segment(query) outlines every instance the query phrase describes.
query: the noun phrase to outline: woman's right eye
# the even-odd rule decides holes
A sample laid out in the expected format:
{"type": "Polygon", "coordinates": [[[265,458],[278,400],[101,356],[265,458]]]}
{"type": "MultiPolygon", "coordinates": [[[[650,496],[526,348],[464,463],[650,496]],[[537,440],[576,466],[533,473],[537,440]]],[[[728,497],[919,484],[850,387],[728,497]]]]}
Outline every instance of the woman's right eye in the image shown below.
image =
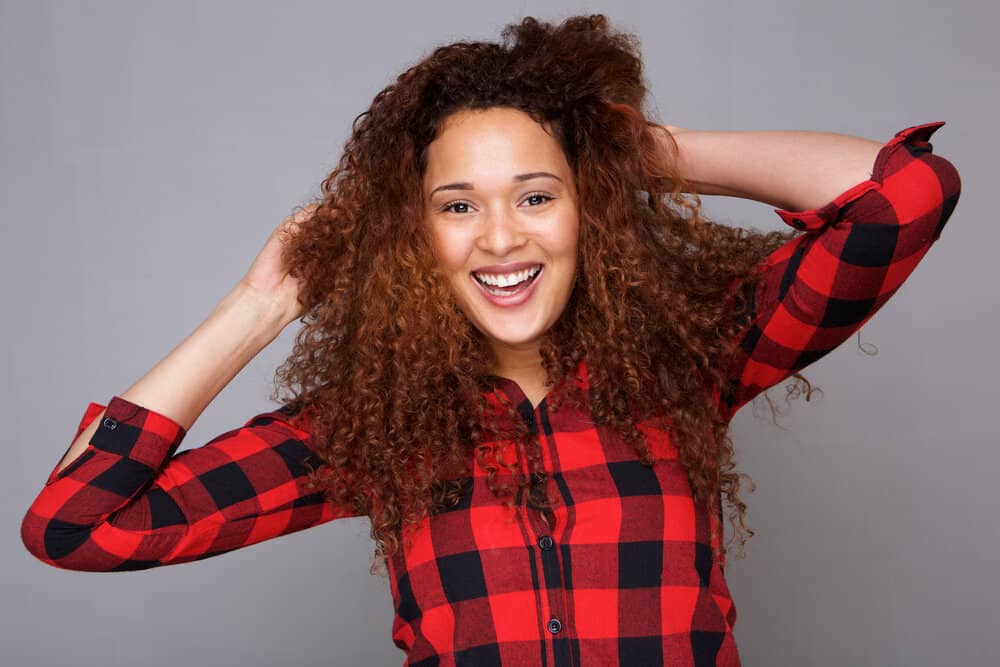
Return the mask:
{"type": "Polygon", "coordinates": [[[465,213],[469,212],[466,210],[456,211],[453,207],[459,206],[463,206],[468,207],[469,205],[467,202],[458,201],[447,204],[440,210],[443,212],[465,213]]]}

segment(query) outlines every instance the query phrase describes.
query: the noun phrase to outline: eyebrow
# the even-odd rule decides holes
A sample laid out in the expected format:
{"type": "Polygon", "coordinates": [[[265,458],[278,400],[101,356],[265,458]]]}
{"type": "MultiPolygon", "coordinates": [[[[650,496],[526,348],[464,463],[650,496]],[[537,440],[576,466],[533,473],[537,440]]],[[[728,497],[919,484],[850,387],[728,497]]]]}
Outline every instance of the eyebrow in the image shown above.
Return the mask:
{"type": "MultiPolygon", "coordinates": [[[[516,175],[512,178],[512,182],[521,182],[537,178],[544,177],[554,178],[562,183],[562,179],[551,173],[543,171],[539,171],[516,175]]],[[[428,196],[428,200],[437,192],[441,190],[474,190],[473,184],[469,182],[458,182],[439,186],[433,189],[428,196]]]]}

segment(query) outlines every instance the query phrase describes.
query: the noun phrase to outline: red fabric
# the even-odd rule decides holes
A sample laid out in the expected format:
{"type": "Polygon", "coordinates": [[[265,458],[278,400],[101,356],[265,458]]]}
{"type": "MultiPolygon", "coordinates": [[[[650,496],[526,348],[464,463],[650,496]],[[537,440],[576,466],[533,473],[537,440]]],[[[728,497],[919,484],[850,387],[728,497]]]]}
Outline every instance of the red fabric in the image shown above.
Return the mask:
{"type": "MultiPolygon", "coordinates": [[[[396,615],[391,634],[411,665],[740,665],[732,631],[737,615],[719,562],[712,559],[709,515],[693,502],[687,477],[667,434],[643,424],[658,461],[645,468],[616,434],[594,424],[590,414],[566,409],[550,414],[545,400],[534,408],[514,382],[504,379],[501,388],[539,437],[554,509],[545,515],[521,502],[518,512],[508,512],[485,486],[485,473],[470,455],[473,472],[460,505],[425,520],[412,531],[413,543],[389,562],[396,615]]],[[[317,463],[306,424],[294,425],[287,410],[264,412],[202,446],[175,454],[186,431],[167,417],[115,396],[86,451],[60,474],[53,471],[23,519],[22,539],[32,554],[52,566],[89,571],[135,570],[202,559],[354,514],[323,502],[321,493],[304,488],[306,463],[317,463]]],[[[729,372],[739,385],[734,395],[715,397],[729,418],[754,396],[830,352],[866,322],[900,286],[939,235],[959,199],[960,177],[950,162],[933,154],[928,139],[942,123],[938,121],[902,130],[878,152],[871,179],[853,187],[822,208],[802,212],[776,211],[784,221],[807,231],[772,253],[753,295],[752,326],[742,342],[742,354],[729,372]]],[[[106,406],[90,403],[79,426],[78,435],[106,406]]],[[[586,365],[581,363],[577,381],[587,385],[586,365]]]]}

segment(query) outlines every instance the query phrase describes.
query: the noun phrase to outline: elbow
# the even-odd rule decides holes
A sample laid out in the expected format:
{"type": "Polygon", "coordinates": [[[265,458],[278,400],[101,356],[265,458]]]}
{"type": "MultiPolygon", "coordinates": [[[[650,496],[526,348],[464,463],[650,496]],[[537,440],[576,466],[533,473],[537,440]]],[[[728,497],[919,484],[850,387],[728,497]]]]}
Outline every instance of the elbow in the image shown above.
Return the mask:
{"type": "Polygon", "coordinates": [[[961,178],[955,165],[946,158],[933,153],[927,146],[911,150],[907,157],[909,161],[901,166],[893,176],[883,181],[882,196],[888,200],[889,210],[894,211],[900,225],[906,227],[914,240],[926,246],[937,240],[957,205],[961,191],[961,178]]]}
{"type": "Polygon", "coordinates": [[[20,528],[21,540],[28,552],[44,563],[57,567],[57,563],[50,557],[45,545],[45,521],[33,511],[29,510],[22,520],[20,528]]]}
{"type": "Polygon", "coordinates": [[[940,212],[932,234],[932,242],[937,240],[957,205],[961,194],[961,178],[956,166],[946,158],[930,153],[923,157],[926,164],[933,170],[940,184],[941,196],[940,212]]]}
{"type": "Polygon", "coordinates": [[[25,515],[21,524],[21,540],[27,550],[40,561],[55,568],[83,571],[101,571],[105,569],[96,562],[92,562],[86,558],[86,549],[81,547],[90,540],[90,528],[54,519],[43,517],[32,508],[25,515]]]}
{"type": "Polygon", "coordinates": [[[170,552],[187,530],[186,526],[179,526],[152,537],[144,530],[140,536],[135,528],[123,528],[104,521],[94,524],[74,523],[47,516],[33,506],[25,515],[21,524],[21,540],[28,552],[47,565],[66,570],[89,572],[132,571],[152,568],[183,560],[167,561],[164,555],[170,552]]]}

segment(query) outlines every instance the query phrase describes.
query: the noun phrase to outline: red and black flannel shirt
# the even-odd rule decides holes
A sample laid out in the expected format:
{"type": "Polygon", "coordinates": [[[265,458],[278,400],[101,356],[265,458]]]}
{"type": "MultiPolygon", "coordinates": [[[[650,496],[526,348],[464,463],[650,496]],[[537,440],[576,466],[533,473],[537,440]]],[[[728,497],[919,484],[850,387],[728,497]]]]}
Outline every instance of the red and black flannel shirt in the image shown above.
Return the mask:
{"type": "MultiPolygon", "coordinates": [[[[667,434],[642,425],[659,460],[646,468],[614,432],[595,426],[590,414],[566,409],[551,414],[544,400],[534,408],[514,382],[505,379],[501,387],[540,439],[554,506],[544,514],[522,503],[515,515],[508,512],[485,486],[484,471],[474,463],[461,505],[424,520],[414,532],[414,542],[390,561],[390,581],[396,613],[391,635],[410,665],[739,665],[732,630],[736,616],[721,563],[713,559],[709,512],[693,502],[687,477],[667,434]]],[[[31,553],[51,566],[88,571],[136,570],[210,557],[353,514],[304,489],[306,462],[317,463],[308,431],[283,409],[262,413],[203,445],[174,455],[186,431],[166,416],[115,396],[86,451],[60,474],[53,470],[23,520],[22,539],[31,553]]],[[[765,276],[753,293],[753,325],[742,342],[740,359],[729,371],[740,387],[732,396],[713,395],[728,418],[757,394],[827,354],[860,328],[896,291],[937,238],[959,200],[960,176],[951,163],[933,154],[929,138],[943,121],[903,129],[879,151],[870,180],[857,184],[823,207],[802,212],[775,210],[786,223],[806,231],[767,257],[765,276]]],[[[106,406],[90,403],[79,425],[78,435],[106,406]]],[[[587,386],[586,364],[581,364],[578,381],[587,386]]]]}

